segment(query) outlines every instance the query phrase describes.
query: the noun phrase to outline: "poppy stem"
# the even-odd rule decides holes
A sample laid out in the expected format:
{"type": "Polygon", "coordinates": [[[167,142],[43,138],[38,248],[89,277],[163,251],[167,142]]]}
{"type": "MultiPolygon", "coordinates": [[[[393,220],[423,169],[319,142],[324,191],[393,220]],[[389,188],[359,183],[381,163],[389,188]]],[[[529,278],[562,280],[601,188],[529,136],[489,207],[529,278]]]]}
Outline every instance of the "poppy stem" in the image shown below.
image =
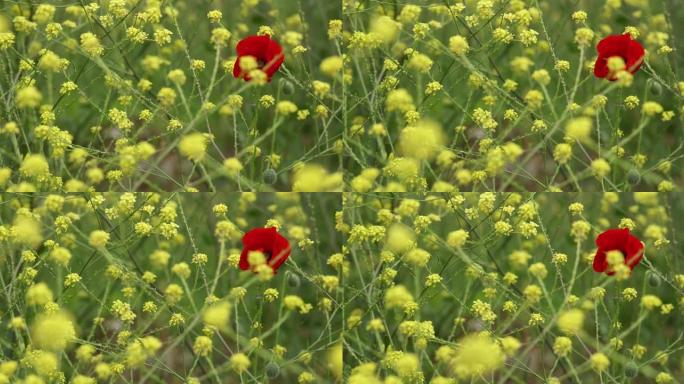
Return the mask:
{"type": "Polygon", "coordinates": [[[217,286],[219,278],[221,273],[221,269],[224,257],[223,256],[225,249],[225,240],[221,240],[219,249],[218,258],[217,268],[216,272],[210,293],[210,296],[213,295],[217,286]]]}
{"type": "MultiPolygon", "coordinates": [[[[283,278],[281,283],[280,292],[280,300],[278,314],[278,316],[279,322],[282,317],[283,310],[284,306],[284,302],[286,289],[286,280],[287,279],[283,278]]],[[[281,327],[277,327],[275,336],[275,340],[274,345],[278,345],[279,336],[281,327]]]]}
{"type": "Polygon", "coordinates": [[[584,61],[585,53],[585,49],[582,45],[582,47],[580,47],[580,57],[578,62],[578,66],[575,81],[575,83],[572,90],[570,100],[567,107],[569,109],[574,102],[577,91],[578,90],[581,77],[582,70],[582,66],[584,61]]]}

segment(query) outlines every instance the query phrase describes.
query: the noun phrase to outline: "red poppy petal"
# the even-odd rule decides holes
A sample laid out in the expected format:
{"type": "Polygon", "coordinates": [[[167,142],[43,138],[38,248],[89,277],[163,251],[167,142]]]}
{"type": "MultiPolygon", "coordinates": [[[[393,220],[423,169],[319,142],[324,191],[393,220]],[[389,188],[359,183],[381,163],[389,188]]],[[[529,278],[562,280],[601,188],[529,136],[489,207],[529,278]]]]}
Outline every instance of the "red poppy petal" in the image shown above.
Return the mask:
{"type": "Polygon", "coordinates": [[[607,58],[613,56],[619,56],[624,57],[628,51],[631,38],[629,34],[622,35],[610,35],[605,38],[599,42],[597,46],[597,50],[600,56],[607,58]]]}
{"type": "Polygon", "coordinates": [[[285,247],[275,254],[269,262],[269,264],[275,272],[282,265],[282,263],[283,265],[290,255],[291,251],[289,245],[286,249],[285,247]]]}
{"type": "Polygon", "coordinates": [[[609,229],[598,235],[595,242],[598,248],[605,252],[611,250],[621,250],[624,246],[626,244],[627,238],[629,235],[629,229],[624,228],[622,229],[609,229]]]}
{"type": "Polygon", "coordinates": [[[270,61],[277,57],[281,57],[283,53],[283,49],[275,40],[269,39],[267,46],[266,44],[265,54],[265,58],[269,60],[270,61]]]}
{"type": "Polygon", "coordinates": [[[625,264],[632,269],[640,262],[643,257],[644,253],[643,251],[644,247],[643,243],[639,239],[634,236],[630,235],[628,238],[627,243],[625,247],[626,253],[625,260],[625,264]]]}
{"type": "Polygon", "coordinates": [[[239,58],[237,58],[234,65],[233,70],[233,75],[235,78],[239,78],[242,77],[242,71],[239,64],[239,58]]]}
{"type": "Polygon", "coordinates": [[[241,254],[239,265],[240,269],[244,270],[248,270],[249,268],[248,256],[250,251],[261,250],[270,251],[273,245],[274,237],[277,233],[274,227],[268,228],[256,228],[251,230],[244,235],[242,239],[243,247],[241,254]]]}
{"type": "Polygon", "coordinates": [[[275,227],[257,228],[251,230],[244,235],[242,239],[243,247],[240,258],[239,267],[243,270],[249,270],[250,266],[248,260],[248,256],[250,251],[258,250],[266,252],[270,255],[268,263],[274,271],[284,263],[291,253],[291,249],[289,241],[277,232],[275,227]]]}
{"type": "Polygon", "coordinates": [[[289,242],[284,237],[279,234],[277,234],[275,238],[273,251],[271,259],[269,260],[269,264],[275,271],[286,261],[289,256],[291,252],[291,248],[289,242]]]}
{"type": "Polygon", "coordinates": [[[281,53],[273,57],[271,60],[267,61],[263,69],[266,74],[268,75],[269,79],[276,73],[284,61],[284,56],[281,51],[281,53]]]}
{"type": "MultiPolygon", "coordinates": [[[[607,78],[609,74],[607,66],[607,60],[611,57],[621,57],[625,62],[627,70],[633,74],[637,72],[642,65],[645,52],[643,46],[638,42],[632,39],[630,34],[623,34],[621,35],[612,35],[608,36],[599,42],[597,49],[599,56],[595,64],[594,73],[596,77],[603,78],[607,78]]],[[[612,81],[617,80],[614,75],[608,79],[612,81]]]]}
{"type": "Polygon", "coordinates": [[[277,72],[279,68],[282,64],[284,60],[284,55],[282,47],[274,40],[269,40],[269,43],[266,48],[265,56],[263,60],[265,64],[263,68],[264,72],[268,75],[269,79],[277,72]]]}
{"type": "Polygon", "coordinates": [[[643,62],[645,51],[642,45],[638,41],[631,40],[628,47],[627,54],[626,67],[632,74],[636,73],[641,66],[643,62]]]}
{"type": "Polygon", "coordinates": [[[253,56],[258,59],[264,59],[267,53],[268,46],[271,41],[270,36],[261,36],[253,35],[247,37],[243,39],[237,44],[236,49],[238,56],[253,56]]]}
{"type": "Polygon", "coordinates": [[[255,228],[246,233],[242,238],[243,248],[250,250],[267,249],[272,248],[274,238],[277,232],[275,227],[270,227],[268,228],[255,228]]]}
{"type": "Polygon", "coordinates": [[[284,61],[284,57],[283,48],[276,41],[271,39],[267,34],[263,36],[249,36],[240,41],[236,47],[238,57],[233,69],[233,76],[237,78],[242,78],[248,82],[250,79],[249,75],[241,71],[239,64],[240,58],[244,56],[254,56],[259,62],[263,63],[262,69],[266,74],[269,82],[278,70],[284,61]]]}
{"type": "Polygon", "coordinates": [[[249,250],[245,249],[243,249],[241,253],[239,264],[239,268],[242,270],[248,270],[249,268],[248,256],[249,250]]]}
{"type": "Polygon", "coordinates": [[[601,273],[605,271],[608,267],[608,265],[605,252],[598,250],[596,254],[593,261],[593,267],[594,271],[601,273]]]}
{"type": "Polygon", "coordinates": [[[607,77],[609,73],[609,68],[608,70],[606,58],[600,57],[596,60],[594,67],[594,72],[595,76],[599,78],[603,78],[607,77]]]}

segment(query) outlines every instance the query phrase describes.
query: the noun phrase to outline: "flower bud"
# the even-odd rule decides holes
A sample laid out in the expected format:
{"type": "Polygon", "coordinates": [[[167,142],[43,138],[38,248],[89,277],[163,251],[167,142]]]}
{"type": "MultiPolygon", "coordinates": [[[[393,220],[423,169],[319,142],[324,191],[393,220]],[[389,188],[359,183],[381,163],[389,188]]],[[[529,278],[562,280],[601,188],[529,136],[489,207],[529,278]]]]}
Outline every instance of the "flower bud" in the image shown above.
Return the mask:
{"type": "Polygon", "coordinates": [[[659,287],[661,284],[661,278],[655,273],[651,271],[648,271],[647,274],[648,283],[650,287],[659,287]]]}
{"type": "Polygon", "coordinates": [[[635,362],[630,362],[626,364],[624,372],[625,372],[625,376],[632,378],[636,377],[639,371],[639,368],[635,362]]]}
{"type": "Polygon", "coordinates": [[[272,361],[267,364],[265,368],[266,373],[267,377],[271,378],[271,379],[275,378],[279,375],[280,371],[278,364],[272,361]]]}
{"type": "Polygon", "coordinates": [[[290,95],[294,94],[295,88],[294,89],[294,84],[289,80],[284,78],[280,78],[282,79],[279,79],[279,85],[285,95],[290,95]]]}
{"type": "Polygon", "coordinates": [[[651,94],[655,96],[660,96],[662,93],[662,85],[656,81],[652,80],[654,79],[649,79],[647,82],[648,87],[651,94]]]}
{"type": "Polygon", "coordinates": [[[637,169],[634,168],[629,170],[626,176],[628,184],[632,185],[636,185],[640,183],[641,179],[641,175],[637,169]]]}
{"type": "Polygon", "coordinates": [[[292,288],[299,288],[300,284],[301,284],[299,276],[297,274],[289,272],[288,275],[287,281],[289,286],[292,288]]]}
{"type": "Polygon", "coordinates": [[[277,175],[276,171],[271,168],[267,168],[263,173],[262,178],[264,183],[268,185],[274,185],[277,180],[277,175]]]}

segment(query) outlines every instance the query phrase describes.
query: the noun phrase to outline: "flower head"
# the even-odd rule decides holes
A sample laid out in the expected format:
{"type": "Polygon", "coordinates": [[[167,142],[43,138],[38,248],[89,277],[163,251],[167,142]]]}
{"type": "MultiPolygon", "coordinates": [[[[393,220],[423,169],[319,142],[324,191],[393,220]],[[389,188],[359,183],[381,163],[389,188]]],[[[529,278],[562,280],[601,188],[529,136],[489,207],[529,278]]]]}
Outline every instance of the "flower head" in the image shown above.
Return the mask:
{"type": "Polygon", "coordinates": [[[609,267],[609,263],[607,253],[611,251],[620,251],[624,257],[624,264],[628,266],[631,270],[639,263],[643,256],[644,244],[636,237],[630,234],[628,227],[622,229],[610,229],[605,231],[598,236],[595,241],[598,248],[593,261],[593,267],[596,272],[606,272],[609,276],[615,273],[613,269],[609,267]]]}
{"type": "Polygon", "coordinates": [[[76,336],[74,326],[71,318],[65,312],[59,312],[52,314],[42,314],[38,316],[33,324],[31,332],[31,336],[35,346],[45,350],[56,352],[63,351],[71,343],[75,340],[76,336]]]}
{"type": "Polygon", "coordinates": [[[249,254],[255,251],[263,253],[266,257],[266,263],[272,268],[274,272],[284,263],[291,253],[291,249],[289,241],[284,237],[278,233],[274,226],[269,228],[256,228],[251,230],[244,235],[242,239],[243,247],[240,257],[239,267],[243,270],[248,270],[252,267],[249,261],[249,254]]]}
{"type": "Polygon", "coordinates": [[[598,56],[594,68],[594,73],[597,78],[606,78],[611,81],[617,80],[617,70],[609,68],[609,60],[612,58],[621,58],[624,63],[623,69],[633,74],[637,72],[642,65],[645,51],[642,45],[631,38],[630,34],[624,34],[622,35],[612,35],[608,36],[599,42],[597,46],[598,56]]]}
{"type": "Polygon", "coordinates": [[[276,41],[271,39],[268,35],[261,36],[253,35],[243,39],[237,44],[236,49],[238,57],[233,68],[233,74],[235,78],[241,78],[247,81],[251,80],[250,71],[243,69],[243,57],[245,62],[256,61],[256,68],[251,68],[260,70],[265,73],[269,82],[278,70],[284,61],[284,56],[283,49],[276,41]]]}
{"type": "Polygon", "coordinates": [[[464,338],[460,343],[460,347],[451,362],[454,371],[456,375],[462,378],[476,377],[487,374],[494,371],[503,366],[505,358],[500,346],[489,336],[485,334],[472,334],[464,338]]]}

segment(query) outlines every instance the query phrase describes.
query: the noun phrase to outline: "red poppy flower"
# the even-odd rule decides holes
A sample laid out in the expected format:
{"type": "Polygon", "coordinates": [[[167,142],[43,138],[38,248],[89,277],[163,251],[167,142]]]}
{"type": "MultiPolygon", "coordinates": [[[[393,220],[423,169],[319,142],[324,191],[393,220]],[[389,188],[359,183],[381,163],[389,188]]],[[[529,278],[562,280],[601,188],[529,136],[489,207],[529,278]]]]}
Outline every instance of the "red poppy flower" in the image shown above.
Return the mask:
{"type": "Polygon", "coordinates": [[[278,70],[284,61],[284,56],[283,49],[276,41],[271,39],[269,35],[259,36],[253,35],[243,39],[237,44],[236,49],[238,57],[233,68],[233,74],[235,78],[241,78],[248,82],[250,79],[249,75],[241,70],[240,65],[240,58],[247,56],[252,56],[257,60],[258,68],[264,71],[267,75],[269,82],[278,70]]]}
{"type": "Polygon", "coordinates": [[[278,233],[274,226],[269,228],[256,228],[251,230],[244,235],[242,239],[243,247],[240,258],[239,264],[240,270],[249,270],[250,266],[248,260],[248,255],[250,251],[259,251],[265,254],[267,259],[267,263],[275,271],[284,263],[291,253],[291,248],[287,239],[278,233]]]}
{"type": "Polygon", "coordinates": [[[623,254],[625,263],[632,271],[642,258],[644,253],[644,245],[639,239],[631,234],[627,227],[622,229],[609,229],[600,234],[595,241],[598,248],[593,261],[593,269],[597,272],[606,272],[609,276],[615,273],[611,271],[607,271],[609,266],[607,260],[606,252],[618,250],[623,254]]]}
{"type": "Polygon", "coordinates": [[[633,74],[637,72],[642,65],[645,52],[643,46],[638,42],[632,39],[630,34],[625,34],[621,35],[612,35],[608,36],[599,42],[597,46],[598,56],[594,68],[594,73],[597,78],[607,78],[611,81],[615,81],[617,77],[611,73],[607,65],[608,59],[612,57],[621,57],[624,61],[626,66],[626,70],[633,74]]]}

